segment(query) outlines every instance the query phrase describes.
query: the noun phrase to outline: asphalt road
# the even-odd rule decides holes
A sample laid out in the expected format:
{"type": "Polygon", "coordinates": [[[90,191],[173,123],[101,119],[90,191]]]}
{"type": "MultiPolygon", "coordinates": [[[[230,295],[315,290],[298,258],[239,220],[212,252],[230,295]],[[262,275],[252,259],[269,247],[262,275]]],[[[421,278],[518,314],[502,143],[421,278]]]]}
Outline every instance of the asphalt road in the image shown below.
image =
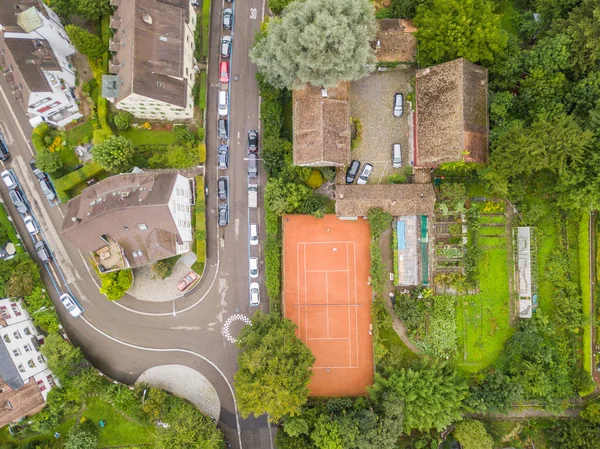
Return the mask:
{"type": "MultiPolygon", "coordinates": [[[[50,207],[27,163],[34,156],[29,139],[31,128],[21,108],[13,99],[10,88],[0,76],[0,130],[5,136],[12,155],[5,167],[14,169],[55,259],[49,272],[40,264],[42,276],[70,339],[79,346],[96,367],[109,376],[122,382],[133,384],[141,373],[152,366],[177,363],[192,367],[208,378],[217,390],[222,407],[219,425],[234,447],[269,449],[273,447],[272,432],[264,417],[243,420],[238,413],[233,395],[233,376],[237,369],[237,348],[223,336],[222,327],[227,318],[240,314],[250,318],[256,308],[249,307],[248,242],[248,222],[258,221],[261,232],[261,245],[252,248],[252,255],[260,256],[264,237],[261,202],[265,179],[263,170],[256,181],[259,185],[259,210],[248,210],[247,198],[246,134],[249,129],[259,129],[259,100],[254,67],[249,61],[248,52],[260,27],[264,6],[263,0],[251,0],[236,3],[230,87],[230,165],[228,170],[217,173],[216,163],[217,149],[216,123],[217,119],[218,71],[223,3],[213,1],[211,19],[206,138],[207,145],[206,180],[210,192],[207,202],[207,263],[204,275],[198,286],[183,298],[168,303],[148,303],[127,297],[118,302],[111,302],[98,292],[98,280],[79,250],[59,236],[66,205],[50,207]],[[217,178],[220,174],[228,176],[230,183],[230,224],[223,228],[217,227],[217,178]],[[86,310],[80,319],[71,318],[58,302],[58,292],[71,290],[86,310]]],[[[10,202],[6,188],[0,188],[0,193],[28,250],[33,254],[33,245],[19,215],[10,202]]],[[[268,310],[268,302],[264,293],[263,270],[261,270],[261,309],[268,310]]],[[[230,329],[234,337],[243,325],[242,321],[234,321],[230,329]]],[[[265,267],[261,256],[260,268],[265,267]]]]}

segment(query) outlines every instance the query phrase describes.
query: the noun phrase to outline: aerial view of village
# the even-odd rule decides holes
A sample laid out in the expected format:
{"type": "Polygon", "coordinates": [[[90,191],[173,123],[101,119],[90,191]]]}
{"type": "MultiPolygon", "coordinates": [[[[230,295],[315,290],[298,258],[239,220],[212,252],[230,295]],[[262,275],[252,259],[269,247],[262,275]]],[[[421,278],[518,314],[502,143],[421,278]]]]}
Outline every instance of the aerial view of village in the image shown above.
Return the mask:
{"type": "Polygon", "coordinates": [[[600,241],[600,0],[0,0],[0,449],[600,449],[600,241]]]}

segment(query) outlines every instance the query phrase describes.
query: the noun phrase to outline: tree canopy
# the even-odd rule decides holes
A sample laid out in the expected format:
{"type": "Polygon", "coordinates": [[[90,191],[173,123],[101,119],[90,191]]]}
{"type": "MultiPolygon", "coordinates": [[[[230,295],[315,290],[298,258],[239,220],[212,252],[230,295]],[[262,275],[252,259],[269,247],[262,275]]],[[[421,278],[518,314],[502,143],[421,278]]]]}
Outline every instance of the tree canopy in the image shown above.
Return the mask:
{"type": "Polygon", "coordinates": [[[71,42],[78,52],[87,56],[92,59],[101,58],[104,50],[104,47],[100,38],[84,29],[74,25],[66,25],[65,30],[71,42]]]}
{"type": "Polygon", "coordinates": [[[241,416],[268,414],[271,420],[276,421],[287,414],[294,415],[298,413],[301,407],[308,399],[308,384],[312,373],[311,367],[315,360],[311,352],[295,334],[296,325],[291,321],[273,314],[264,314],[259,312],[254,315],[251,326],[247,326],[242,330],[237,343],[241,351],[238,360],[239,369],[234,377],[236,396],[241,416]]]}
{"type": "Polygon", "coordinates": [[[112,136],[93,147],[92,151],[93,159],[96,162],[106,170],[112,172],[116,172],[128,168],[130,165],[133,157],[134,149],[131,141],[121,136],[112,136]]]}
{"type": "Polygon", "coordinates": [[[482,422],[477,420],[465,420],[455,424],[455,429],[453,433],[456,439],[460,442],[463,449],[493,449],[493,441],[482,422]]]}
{"type": "Polygon", "coordinates": [[[302,87],[307,84],[317,86],[332,87],[343,81],[357,80],[367,75],[375,60],[371,44],[375,34],[373,3],[367,0],[307,0],[293,2],[287,6],[281,19],[269,20],[266,35],[259,38],[250,53],[251,60],[257,65],[259,71],[268,83],[278,88],[302,87]]]}

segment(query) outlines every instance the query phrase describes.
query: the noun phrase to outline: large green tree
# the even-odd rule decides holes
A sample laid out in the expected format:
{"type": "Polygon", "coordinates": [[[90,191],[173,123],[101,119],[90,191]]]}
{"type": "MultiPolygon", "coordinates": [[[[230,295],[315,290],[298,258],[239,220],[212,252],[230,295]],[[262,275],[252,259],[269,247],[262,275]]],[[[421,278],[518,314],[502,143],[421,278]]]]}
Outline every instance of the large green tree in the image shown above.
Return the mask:
{"type": "Polygon", "coordinates": [[[51,152],[46,149],[42,149],[37,151],[37,158],[36,156],[37,167],[41,170],[47,173],[51,174],[55,173],[63,167],[63,162],[58,152],[51,152]]]}
{"type": "Polygon", "coordinates": [[[500,16],[494,12],[494,4],[487,0],[434,0],[421,4],[418,8],[415,20],[418,30],[416,34],[419,44],[419,65],[424,66],[445,62],[459,57],[463,57],[474,63],[489,63],[494,61],[496,57],[504,52],[508,39],[508,35],[501,27],[500,16]]]}
{"type": "Polygon", "coordinates": [[[111,14],[112,8],[110,5],[110,0],[51,0],[49,3],[50,7],[58,14],[66,18],[68,18],[74,15],[78,15],[90,20],[98,20],[101,16],[111,14]]]}
{"type": "Polygon", "coordinates": [[[571,47],[572,57],[571,61],[576,74],[580,75],[593,71],[598,70],[600,59],[600,0],[583,0],[580,5],[574,8],[570,13],[564,24],[564,31],[572,40],[571,47]]]}
{"type": "Polygon", "coordinates": [[[433,429],[442,430],[455,421],[460,419],[464,401],[467,396],[467,384],[450,365],[443,363],[433,363],[429,364],[423,364],[415,368],[401,368],[393,373],[387,378],[376,372],[374,385],[371,390],[371,394],[377,402],[386,399],[394,398],[403,402],[404,426],[404,432],[408,434],[413,430],[426,431],[433,429]]]}
{"type": "Polygon", "coordinates": [[[11,276],[5,287],[5,294],[10,297],[23,297],[31,294],[36,286],[41,284],[41,281],[38,267],[29,257],[22,260],[13,268],[11,276]]]}
{"type": "Polygon", "coordinates": [[[93,160],[109,172],[116,172],[128,168],[131,163],[134,151],[133,146],[131,141],[122,136],[112,136],[99,144],[94,146],[92,150],[93,160]]]}
{"type": "Polygon", "coordinates": [[[455,429],[453,433],[455,437],[460,443],[463,449],[493,449],[493,441],[482,422],[477,420],[465,420],[456,424],[455,429]]]}
{"type": "Polygon", "coordinates": [[[66,25],[65,30],[71,42],[78,52],[87,56],[93,59],[101,58],[104,48],[101,38],[75,25],[66,25]]]}
{"type": "Polygon", "coordinates": [[[281,19],[270,20],[265,37],[259,38],[250,53],[251,58],[267,82],[278,88],[303,86],[307,84],[327,87],[336,86],[339,82],[357,80],[367,75],[375,60],[371,44],[375,34],[374,12],[372,3],[367,0],[305,0],[291,3],[286,9],[281,19]]]}
{"type": "Polygon", "coordinates": [[[68,341],[63,338],[61,334],[56,333],[48,335],[45,339],[44,343],[41,347],[41,351],[45,357],[49,367],[54,374],[65,384],[69,379],[77,375],[87,364],[80,349],[75,347],[68,341]]]}
{"type": "Polygon", "coordinates": [[[236,396],[240,412],[245,417],[252,413],[256,416],[267,413],[272,421],[277,421],[287,414],[296,415],[308,398],[308,384],[312,373],[311,367],[315,360],[311,352],[295,334],[296,326],[292,321],[280,317],[276,314],[264,314],[259,312],[254,315],[251,326],[247,326],[242,330],[237,343],[241,351],[238,360],[239,370],[234,376],[236,396]]]}
{"type": "Polygon", "coordinates": [[[173,449],[177,448],[190,449],[220,449],[224,447],[223,436],[212,421],[206,416],[202,414],[193,406],[186,402],[180,401],[175,407],[171,407],[166,416],[162,417],[164,421],[169,423],[168,429],[160,429],[158,434],[156,449],[173,449]]]}

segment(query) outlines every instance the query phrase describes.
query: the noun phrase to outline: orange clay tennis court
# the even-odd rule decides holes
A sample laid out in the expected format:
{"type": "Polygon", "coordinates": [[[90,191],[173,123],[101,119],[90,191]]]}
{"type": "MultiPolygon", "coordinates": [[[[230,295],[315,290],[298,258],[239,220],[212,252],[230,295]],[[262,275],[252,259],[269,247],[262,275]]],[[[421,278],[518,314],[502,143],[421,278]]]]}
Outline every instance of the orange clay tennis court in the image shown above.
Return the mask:
{"type": "Polygon", "coordinates": [[[284,315],[298,324],[297,335],[306,343],[316,358],[309,387],[311,396],[348,396],[366,394],[366,388],[373,383],[373,358],[370,325],[371,288],[368,284],[370,256],[369,251],[369,226],[366,220],[342,221],[332,214],[320,219],[306,215],[289,215],[284,217],[284,315]]]}

